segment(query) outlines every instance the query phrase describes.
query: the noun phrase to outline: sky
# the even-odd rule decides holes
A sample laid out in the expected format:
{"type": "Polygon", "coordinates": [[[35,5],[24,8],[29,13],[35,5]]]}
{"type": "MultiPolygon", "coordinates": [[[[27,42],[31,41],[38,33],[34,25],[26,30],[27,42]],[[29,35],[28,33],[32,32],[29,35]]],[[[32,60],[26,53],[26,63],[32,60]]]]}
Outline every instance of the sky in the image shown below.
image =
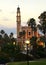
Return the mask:
{"type": "Polygon", "coordinates": [[[22,25],[26,25],[27,21],[31,18],[37,19],[36,20],[37,24],[38,22],[38,17],[42,12],[46,11],[46,0],[0,0],[0,30],[3,29],[9,34],[10,32],[14,32],[12,33],[16,34],[16,17],[17,7],[19,6],[20,7],[21,15],[21,19],[22,25]]]}

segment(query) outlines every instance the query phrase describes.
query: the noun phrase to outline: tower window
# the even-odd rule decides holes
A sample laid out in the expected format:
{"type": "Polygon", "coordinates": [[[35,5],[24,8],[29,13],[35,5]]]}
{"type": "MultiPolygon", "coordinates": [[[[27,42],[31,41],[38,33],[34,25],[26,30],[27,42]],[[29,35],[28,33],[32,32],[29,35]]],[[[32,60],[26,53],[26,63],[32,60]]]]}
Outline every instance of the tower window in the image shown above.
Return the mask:
{"type": "Polygon", "coordinates": [[[16,14],[19,16],[20,16],[20,13],[16,14]]]}
{"type": "Polygon", "coordinates": [[[32,34],[30,33],[32,32],[28,32],[28,35],[32,34]]]}

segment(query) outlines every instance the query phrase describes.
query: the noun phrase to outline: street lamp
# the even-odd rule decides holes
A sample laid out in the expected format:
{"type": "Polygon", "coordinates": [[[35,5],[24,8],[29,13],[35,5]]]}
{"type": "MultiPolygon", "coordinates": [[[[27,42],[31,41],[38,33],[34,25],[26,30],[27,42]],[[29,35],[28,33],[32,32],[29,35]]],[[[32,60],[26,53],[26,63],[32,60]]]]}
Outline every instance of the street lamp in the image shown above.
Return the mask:
{"type": "Polygon", "coordinates": [[[28,46],[30,42],[29,40],[25,40],[25,42],[27,46],[27,65],[29,65],[29,61],[28,54],[28,46]]]}
{"type": "Polygon", "coordinates": [[[13,42],[13,45],[15,45],[15,42],[13,42]]]}

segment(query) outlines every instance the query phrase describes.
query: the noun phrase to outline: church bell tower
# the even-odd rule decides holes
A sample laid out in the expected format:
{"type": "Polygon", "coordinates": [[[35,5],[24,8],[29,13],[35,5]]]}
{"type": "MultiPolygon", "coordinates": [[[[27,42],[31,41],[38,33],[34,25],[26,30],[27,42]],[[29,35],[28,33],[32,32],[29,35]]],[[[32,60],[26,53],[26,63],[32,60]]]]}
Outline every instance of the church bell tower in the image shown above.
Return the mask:
{"type": "Polygon", "coordinates": [[[20,12],[20,8],[18,6],[17,11],[17,41],[19,37],[19,33],[21,28],[21,17],[20,12]]]}

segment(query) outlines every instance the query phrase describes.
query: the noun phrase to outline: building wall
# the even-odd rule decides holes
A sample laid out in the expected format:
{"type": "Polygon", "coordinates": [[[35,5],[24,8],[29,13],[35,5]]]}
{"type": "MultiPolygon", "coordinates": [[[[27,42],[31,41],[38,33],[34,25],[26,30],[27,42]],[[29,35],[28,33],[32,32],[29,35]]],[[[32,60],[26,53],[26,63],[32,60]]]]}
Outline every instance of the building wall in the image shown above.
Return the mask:
{"type": "Polygon", "coordinates": [[[37,31],[34,32],[30,26],[21,26],[21,17],[20,13],[21,15],[20,8],[18,6],[17,11],[17,41],[21,48],[22,48],[25,43],[25,40],[29,39],[30,41],[30,37],[31,39],[33,35],[34,36],[39,37],[40,36],[37,31]],[[19,34],[20,30],[23,31],[24,29],[25,32],[25,36],[24,34],[21,38],[19,34]]]}
{"type": "Polygon", "coordinates": [[[22,30],[26,31],[25,32],[25,40],[28,39],[30,39],[32,37],[33,33],[32,28],[28,26],[24,26],[23,28],[22,26],[22,30]]]}

